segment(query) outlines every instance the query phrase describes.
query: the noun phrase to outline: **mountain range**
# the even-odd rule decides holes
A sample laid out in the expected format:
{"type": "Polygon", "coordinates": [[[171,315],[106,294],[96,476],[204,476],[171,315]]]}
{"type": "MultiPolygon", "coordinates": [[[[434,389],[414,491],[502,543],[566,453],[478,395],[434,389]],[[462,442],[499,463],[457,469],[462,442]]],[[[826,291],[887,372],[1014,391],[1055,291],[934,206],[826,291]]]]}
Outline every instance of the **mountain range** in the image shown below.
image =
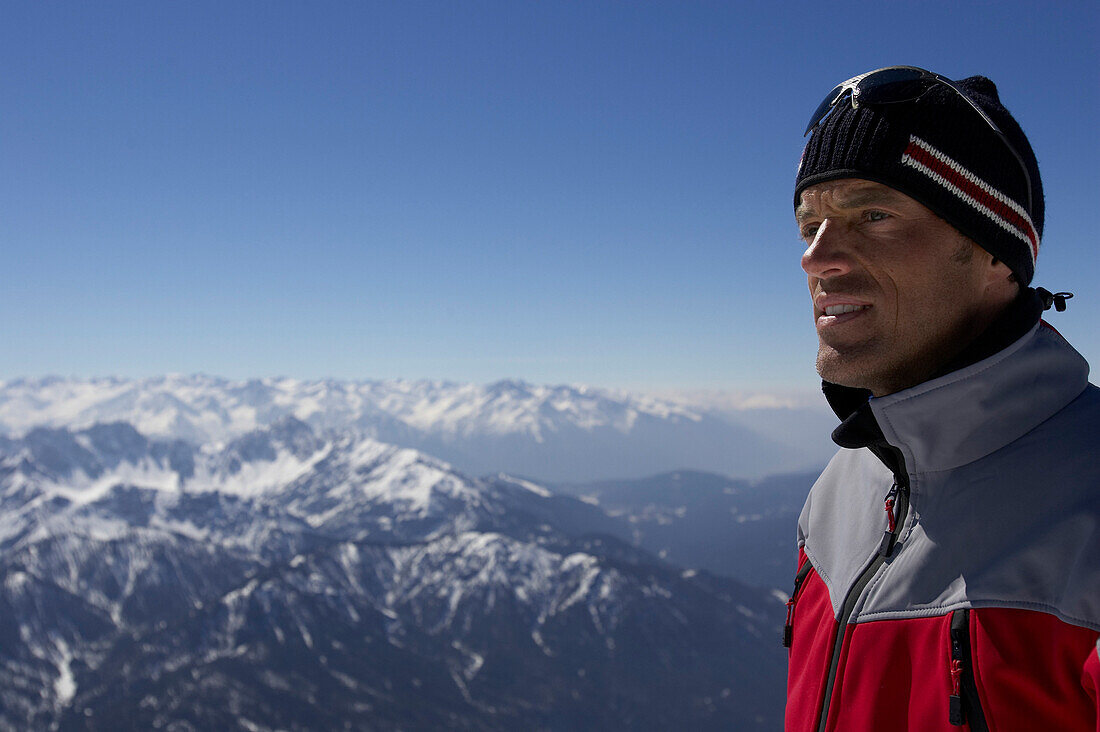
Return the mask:
{"type": "MultiPolygon", "coordinates": [[[[208,403],[210,384],[194,380],[173,385],[172,396],[127,382],[4,384],[1,411],[10,435],[0,439],[0,726],[18,729],[488,729],[773,729],[781,724],[784,657],[777,641],[784,597],[700,570],[678,568],[615,535],[617,520],[593,505],[505,473],[477,479],[434,457],[323,420],[330,410],[279,402],[276,384],[241,383],[237,401],[208,403]],[[29,427],[32,390],[40,395],[39,412],[72,425],[29,427]],[[95,422],[94,418],[111,412],[143,415],[138,421],[95,422]],[[301,409],[318,425],[294,416],[301,409]]],[[[569,407],[546,393],[539,397],[553,416],[608,413],[599,395],[569,407]]],[[[604,428],[665,417],[638,405],[604,428]]],[[[350,388],[331,396],[317,385],[317,405],[351,403],[350,388]]],[[[449,424],[495,424],[483,415],[466,423],[455,411],[449,424]]],[[[511,399],[528,387],[500,386],[511,399]]]]}
{"type": "Polygon", "coordinates": [[[0,433],[16,438],[40,426],[79,429],[102,423],[127,422],[148,437],[202,444],[225,443],[290,415],[319,431],[352,432],[433,455],[472,475],[502,472],[553,482],[631,479],[685,468],[747,478],[821,467],[835,449],[827,439],[832,420],[823,410],[775,405],[750,409],[733,409],[727,404],[688,403],[671,399],[582,386],[541,386],[510,380],[484,385],[429,381],[380,380],[370,381],[263,379],[237,381],[198,375],[132,379],[109,378],[67,379],[54,377],[0,381],[0,433]]]}

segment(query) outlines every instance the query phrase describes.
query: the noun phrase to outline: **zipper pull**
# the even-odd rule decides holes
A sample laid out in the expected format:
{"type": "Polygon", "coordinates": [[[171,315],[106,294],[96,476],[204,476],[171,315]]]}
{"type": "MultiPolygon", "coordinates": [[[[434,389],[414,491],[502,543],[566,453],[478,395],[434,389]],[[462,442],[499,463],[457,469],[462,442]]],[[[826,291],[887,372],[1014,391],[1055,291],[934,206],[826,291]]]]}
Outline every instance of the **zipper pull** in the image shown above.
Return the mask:
{"type": "Polygon", "coordinates": [[[961,692],[962,660],[952,660],[951,665],[952,692],[949,698],[949,723],[954,726],[963,726],[965,723],[963,712],[961,692]]]}
{"type": "Polygon", "coordinates": [[[793,635],[793,616],[796,599],[800,588],[813,567],[807,559],[795,576],[793,592],[786,603],[787,612],[782,641],[783,647],[790,648],[792,643],[793,635]]]}
{"type": "Polygon", "coordinates": [[[783,633],[783,638],[782,643],[784,648],[791,648],[793,637],[793,622],[794,598],[793,594],[786,604],[787,609],[786,620],[783,633]]]}
{"type": "Polygon", "coordinates": [[[892,551],[896,537],[896,523],[897,519],[895,513],[896,498],[898,491],[898,484],[895,482],[888,493],[884,502],[884,509],[887,515],[887,527],[880,544],[880,553],[885,557],[889,557],[892,551]]]}

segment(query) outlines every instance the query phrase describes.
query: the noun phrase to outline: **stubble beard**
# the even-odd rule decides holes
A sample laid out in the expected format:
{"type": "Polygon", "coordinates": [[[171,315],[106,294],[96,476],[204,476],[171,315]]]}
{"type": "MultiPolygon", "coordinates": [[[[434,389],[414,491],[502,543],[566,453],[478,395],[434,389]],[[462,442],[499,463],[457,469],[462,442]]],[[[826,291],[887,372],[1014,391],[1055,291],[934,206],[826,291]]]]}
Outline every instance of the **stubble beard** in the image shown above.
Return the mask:
{"type": "Polygon", "coordinates": [[[816,370],[823,380],[842,386],[868,389],[876,393],[882,389],[880,370],[874,367],[873,349],[867,344],[839,349],[819,340],[819,348],[816,361],[816,370]]]}
{"type": "Polygon", "coordinates": [[[816,364],[817,371],[823,380],[842,386],[866,389],[876,396],[894,393],[917,385],[933,377],[974,340],[984,327],[975,328],[975,324],[983,321],[975,313],[973,317],[959,317],[951,328],[919,343],[908,341],[908,349],[895,338],[885,340],[881,334],[859,343],[832,346],[820,338],[816,364]]]}

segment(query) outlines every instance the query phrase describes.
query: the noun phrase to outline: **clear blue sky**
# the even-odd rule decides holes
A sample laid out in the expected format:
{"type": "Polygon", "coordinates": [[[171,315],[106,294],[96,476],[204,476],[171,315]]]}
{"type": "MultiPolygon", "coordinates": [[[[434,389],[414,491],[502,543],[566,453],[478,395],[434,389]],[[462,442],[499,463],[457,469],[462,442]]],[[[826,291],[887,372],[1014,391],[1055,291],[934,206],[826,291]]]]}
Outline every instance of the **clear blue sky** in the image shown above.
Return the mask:
{"type": "Polygon", "coordinates": [[[49,374],[138,376],[193,371],[235,377],[438,378],[484,382],[506,377],[615,386],[742,388],[813,387],[815,344],[789,198],[807,116],[832,84],[862,71],[896,63],[920,65],[957,78],[981,72],[993,78],[1037,149],[1047,194],[1047,226],[1035,284],[1077,292],[1069,312],[1049,318],[1093,363],[1100,363],[1100,261],[1094,222],[1099,185],[1100,3],[1094,2],[525,2],[97,2],[2,2],[0,15],[0,378],[49,374]]]}

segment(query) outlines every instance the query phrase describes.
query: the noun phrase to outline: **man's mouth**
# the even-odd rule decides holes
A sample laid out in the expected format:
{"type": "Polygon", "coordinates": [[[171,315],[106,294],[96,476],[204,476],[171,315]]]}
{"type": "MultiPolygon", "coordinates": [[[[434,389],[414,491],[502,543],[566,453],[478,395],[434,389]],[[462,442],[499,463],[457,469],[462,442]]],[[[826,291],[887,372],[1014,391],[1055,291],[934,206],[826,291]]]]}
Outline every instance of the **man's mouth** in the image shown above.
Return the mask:
{"type": "Polygon", "coordinates": [[[861,321],[867,317],[867,311],[871,310],[872,306],[868,304],[843,303],[829,305],[817,311],[818,315],[815,319],[817,329],[822,332],[840,328],[856,327],[854,321],[861,321]],[[852,326],[847,325],[852,322],[852,326]]]}
{"type": "Polygon", "coordinates": [[[835,316],[867,309],[871,306],[865,305],[843,304],[844,305],[837,305],[829,306],[824,309],[824,314],[830,316],[835,316]]]}

